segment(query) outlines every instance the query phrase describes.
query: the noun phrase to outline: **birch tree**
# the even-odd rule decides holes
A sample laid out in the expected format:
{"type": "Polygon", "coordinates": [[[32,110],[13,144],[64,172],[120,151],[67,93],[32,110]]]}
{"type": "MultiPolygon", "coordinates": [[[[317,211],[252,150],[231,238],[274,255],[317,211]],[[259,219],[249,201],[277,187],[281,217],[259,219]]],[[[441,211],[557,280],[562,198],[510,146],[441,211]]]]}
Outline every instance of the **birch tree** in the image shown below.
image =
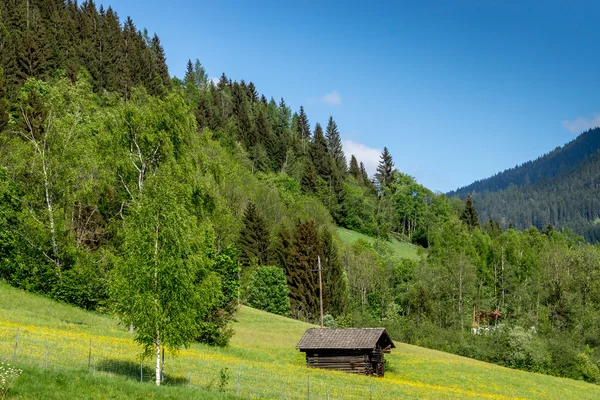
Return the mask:
{"type": "Polygon", "coordinates": [[[135,340],[143,346],[145,355],[155,354],[156,360],[156,386],[161,384],[160,364],[161,360],[161,351],[164,346],[174,349],[189,345],[198,335],[201,316],[212,306],[212,302],[221,298],[220,279],[213,273],[203,274],[202,245],[195,240],[197,236],[193,218],[187,213],[183,187],[179,187],[173,175],[167,171],[168,167],[163,167],[155,175],[146,178],[143,194],[132,204],[130,216],[125,217],[123,253],[113,272],[112,296],[116,312],[124,323],[135,327],[135,340]]]}

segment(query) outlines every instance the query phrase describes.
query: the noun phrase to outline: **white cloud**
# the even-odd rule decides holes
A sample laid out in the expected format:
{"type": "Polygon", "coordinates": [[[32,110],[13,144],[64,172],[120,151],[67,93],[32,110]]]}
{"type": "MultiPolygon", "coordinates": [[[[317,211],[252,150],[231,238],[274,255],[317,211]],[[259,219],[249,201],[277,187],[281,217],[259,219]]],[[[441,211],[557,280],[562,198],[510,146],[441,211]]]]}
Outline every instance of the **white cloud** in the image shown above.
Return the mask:
{"type": "Polygon", "coordinates": [[[334,90],[320,98],[321,101],[327,104],[332,105],[340,105],[342,101],[341,95],[335,90],[334,90]]]}
{"type": "Polygon", "coordinates": [[[586,131],[593,128],[600,127],[600,113],[595,113],[593,118],[579,117],[572,121],[566,120],[562,121],[562,126],[567,130],[573,134],[577,135],[586,131]]]}
{"type": "Polygon", "coordinates": [[[348,139],[342,141],[343,150],[348,162],[353,154],[356,157],[359,163],[362,161],[370,177],[376,172],[382,150],[380,149],[369,147],[361,143],[348,139]]]}

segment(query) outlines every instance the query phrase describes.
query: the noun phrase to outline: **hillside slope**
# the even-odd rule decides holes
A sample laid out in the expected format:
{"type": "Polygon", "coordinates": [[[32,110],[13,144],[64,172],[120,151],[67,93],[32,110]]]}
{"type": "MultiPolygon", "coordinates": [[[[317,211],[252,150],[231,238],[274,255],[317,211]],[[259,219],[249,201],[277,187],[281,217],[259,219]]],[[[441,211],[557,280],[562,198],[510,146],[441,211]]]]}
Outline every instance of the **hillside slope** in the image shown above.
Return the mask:
{"type": "Polygon", "coordinates": [[[569,228],[589,241],[596,242],[600,240],[600,173],[600,153],[596,153],[586,158],[581,164],[571,170],[560,174],[550,180],[522,187],[511,186],[506,189],[496,192],[473,193],[473,200],[483,223],[490,218],[501,222],[505,227],[511,222],[517,229],[524,229],[534,225],[541,230],[550,224],[557,228],[569,228]]]}
{"type": "Polygon", "coordinates": [[[541,230],[550,225],[559,228],[569,228],[593,242],[600,240],[600,227],[598,223],[600,216],[600,203],[598,199],[600,179],[600,129],[596,128],[581,135],[575,140],[549,154],[515,168],[449,193],[449,195],[463,197],[470,193],[477,209],[482,223],[492,219],[499,222],[505,229],[511,224],[519,230],[534,226],[541,230]]]}
{"type": "Polygon", "coordinates": [[[536,159],[506,170],[486,179],[478,180],[469,185],[459,188],[446,194],[450,196],[457,196],[463,198],[471,193],[488,191],[493,192],[505,189],[512,185],[519,187],[538,183],[569,171],[576,167],[588,157],[595,154],[600,148],[600,128],[595,128],[583,133],[570,142],[536,159]]]}
{"type": "MultiPolygon", "coordinates": [[[[371,388],[376,399],[416,398],[480,398],[497,399],[520,398],[592,399],[600,397],[600,387],[582,382],[513,370],[449,354],[399,343],[389,358],[391,367],[382,379],[309,369],[305,366],[303,356],[294,347],[306,328],[311,325],[248,308],[241,307],[234,329],[236,333],[229,347],[222,349],[196,344],[174,356],[167,352],[164,376],[171,385],[188,385],[191,377],[193,387],[217,388],[221,372],[229,376],[224,387],[226,393],[247,397],[280,398],[284,390],[286,398],[306,398],[308,380],[313,398],[325,398],[326,389],[331,398],[358,399],[368,398],[371,388]]],[[[118,376],[120,380],[139,380],[140,375],[139,347],[133,343],[131,335],[112,318],[65,305],[0,284],[0,356],[4,359],[13,357],[17,330],[19,335],[16,364],[32,368],[44,368],[47,359],[48,369],[80,376],[88,373],[100,377],[118,376]]],[[[86,398],[85,388],[80,385],[70,398],[86,398]]],[[[148,381],[152,362],[143,362],[144,378],[148,381]]],[[[17,382],[16,390],[24,398],[28,397],[22,386],[27,379],[23,378],[23,383],[17,382]]],[[[168,398],[185,398],[185,391],[168,392],[168,398]]],[[[189,396],[198,393],[189,388],[189,396]]]]}

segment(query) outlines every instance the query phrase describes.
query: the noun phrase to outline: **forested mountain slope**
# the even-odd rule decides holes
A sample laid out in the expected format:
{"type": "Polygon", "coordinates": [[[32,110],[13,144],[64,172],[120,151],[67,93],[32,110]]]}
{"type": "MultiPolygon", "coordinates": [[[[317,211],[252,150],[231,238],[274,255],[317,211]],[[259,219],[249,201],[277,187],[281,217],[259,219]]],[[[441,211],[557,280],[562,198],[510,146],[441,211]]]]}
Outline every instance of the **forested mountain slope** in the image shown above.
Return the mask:
{"type": "Polygon", "coordinates": [[[595,154],[600,147],[600,128],[595,128],[583,133],[572,141],[532,161],[528,161],[518,166],[506,170],[486,179],[478,180],[469,185],[460,188],[454,191],[449,192],[447,196],[457,196],[464,198],[471,193],[488,191],[493,192],[507,188],[512,185],[519,187],[532,184],[552,178],[562,173],[567,172],[576,167],[587,157],[595,154]]]}
{"type": "Polygon", "coordinates": [[[597,222],[600,215],[599,187],[600,179],[600,129],[596,128],[581,134],[578,138],[564,146],[535,160],[449,193],[450,196],[466,197],[469,192],[477,209],[482,223],[491,219],[499,222],[504,229],[511,224],[519,230],[534,226],[541,230],[550,225],[556,228],[570,228],[590,241],[598,241],[600,237],[600,227],[597,222]]]}
{"type": "Polygon", "coordinates": [[[561,173],[550,179],[519,187],[512,185],[503,190],[492,192],[477,192],[472,194],[473,201],[480,215],[482,221],[492,219],[500,222],[503,227],[512,223],[517,229],[524,229],[532,225],[541,230],[550,225],[556,228],[569,228],[593,242],[600,240],[600,152],[596,151],[572,169],[561,173]]]}

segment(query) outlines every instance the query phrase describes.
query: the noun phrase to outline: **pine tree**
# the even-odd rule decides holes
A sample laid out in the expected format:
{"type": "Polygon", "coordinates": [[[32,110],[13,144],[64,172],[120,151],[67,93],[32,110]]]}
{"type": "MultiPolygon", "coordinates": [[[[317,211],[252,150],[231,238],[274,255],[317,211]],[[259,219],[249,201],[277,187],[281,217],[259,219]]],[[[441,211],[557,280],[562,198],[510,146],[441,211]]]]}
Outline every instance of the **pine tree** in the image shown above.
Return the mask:
{"type": "Polygon", "coordinates": [[[370,182],[369,177],[363,162],[361,160],[360,165],[360,175],[364,184],[368,185],[371,181],[370,182]]]}
{"type": "Polygon", "coordinates": [[[292,314],[301,319],[312,321],[316,321],[319,315],[318,292],[318,286],[317,275],[313,270],[316,268],[320,251],[319,237],[315,220],[310,219],[299,223],[296,228],[293,243],[294,254],[290,264],[285,266],[286,275],[288,283],[291,307],[292,314]]]}
{"type": "Polygon", "coordinates": [[[347,282],[344,271],[339,252],[334,240],[334,236],[329,229],[325,228],[321,231],[322,252],[321,257],[323,272],[323,297],[324,313],[336,316],[342,315],[347,310],[348,304],[348,291],[347,282]]]}
{"type": "Polygon", "coordinates": [[[298,115],[296,130],[297,133],[304,142],[310,140],[311,134],[309,121],[307,116],[304,110],[303,106],[300,106],[300,111],[298,115]]]}
{"type": "Polygon", "coordinates": [[[254,86],[253,82],[250,82],[247,87],[248,95],[249,98],[252,104],[258,102],[258,94],[255,85],[254,86]]]}
{"type": "Polygon", "coordinates": [[[355,156],[353,154],[351,157],[349,169],[349,174],[355,178],[356,180],[360,182],[363,178],[361,172],[361,170],[358,164],[358,162],[355,156]]]}
{"type": "Polygon", "coordinates": [[[393,179],[393,173],[394,165],[391,154],[385,146],[384,149],[380,157],[380,161],[375,175],[378,182],[381,188],[388,187],[391,183],[393,179]]]}
{"type": "Polygon", "coordinates": [[[188,61],[186,65],[186,72],[184,78],[184,83],[187,85],[193,85],[195,86],[194,72],[193,65],[191,59],[188,59],[188,61]]]}
{"type": "Polygon", "coordinates": [[[223,72],[221,76],[217,85],[218,90],[222,91],[229,86],[228,85],[228,79],[225,73],[223,72]]]}
{"type": "Polygon", "coordinates": [[[326,130],[326,134],[327,144],[329,151],[333,158],[337,173],[341,175],[345,175],[347,167],[347,162],[343,150],[341,138],[338,130],[337,125],[330,115],[326,130]]]}
{"type": "Polygon", "coordinates": [[[243,226],[241,230],[238,243],[240,251],[239,259],[241,264],[246,267],[251,265],[255,262],[259,265],[267,265],[269,250],[270,236],[266,221],[254,203],[249,203],[245,210],[242,222],[243,226]]]}
{"type": "Polygon", "coordinates": [[[302,175],[300,184],[302,189],[303,193],[309,194],[313,194],[316,192],[318,184],[318,178],[317,173],[313,164],[310,160],[306,160],[304,164],[303,174],[302,175]]]}
{"type": "Polygon", "coordinates": [[[468,195],[465,203],[465,207],[462,212],[460,218],[470,229],[474,229],[475,227],[479,227],[479,217],[472,200],[471,195],[468,195]]]}
{"type": "Polygon", "coordinates": [[[315,127],[313,139],[310,148],[310,156],[317,174],[326,180],[329,180],[331,173],[331,158],[328,152],[327,145],[321,125],[318,122],[315,127]]]}
{"type": "Polygon", "coordinates": [[[152,38],[151,43],[151,49],[154,56],[154,60],[155,70],[159,78],[159,82],[162,84],[163,88],[169,88],[170,78],[166,61],[166,57],[162,46],[159,38],[155,33],[152,38]]]}

